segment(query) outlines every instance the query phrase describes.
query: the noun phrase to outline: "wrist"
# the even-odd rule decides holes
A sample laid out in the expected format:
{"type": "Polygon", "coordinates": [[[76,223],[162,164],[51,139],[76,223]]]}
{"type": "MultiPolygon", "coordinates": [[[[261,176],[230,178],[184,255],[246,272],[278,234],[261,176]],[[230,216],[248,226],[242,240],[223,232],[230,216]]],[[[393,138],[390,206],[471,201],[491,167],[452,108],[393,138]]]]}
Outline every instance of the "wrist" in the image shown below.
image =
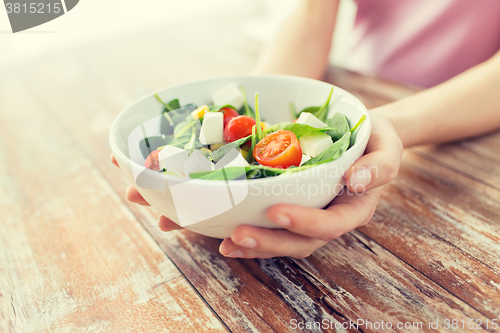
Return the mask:
{"type": "Polygon", "coordinates": [[[389,120],[403,143],[404,148],[419,145],[422,141],[420,137],[423,133],[424,128],[420,125],[419,118],[415,113],[410,110],[406,110],[395,103],[391,103],[386,105],[376,108],[370,110],[370,113],[379,115],[389,120]]]}

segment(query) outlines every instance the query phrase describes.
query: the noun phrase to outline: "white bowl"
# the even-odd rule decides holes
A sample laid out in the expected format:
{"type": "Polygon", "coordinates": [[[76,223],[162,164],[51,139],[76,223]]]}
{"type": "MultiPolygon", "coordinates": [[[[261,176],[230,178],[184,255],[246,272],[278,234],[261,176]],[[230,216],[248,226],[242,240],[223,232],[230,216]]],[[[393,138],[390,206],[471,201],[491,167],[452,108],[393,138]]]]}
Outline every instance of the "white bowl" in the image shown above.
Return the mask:
{"type": "MultiPolygon", "coordinates": [[[[335,86],[330,104],[329,117],[338,112],[346,115],[352,127],[364,114],[368,117],[357,133],[355,144],[338,159],[293,174],[263,179],[223,181],[193,180],[183,177],[156,172],[143,168],[144,158],[138,151],[138,142],[146,136],[160,135],[158,120],[162,111],[162,107],[152,94],[137,101],[120,113],[113,123],[110,133],[110,142],[112,151],[127,179],[154,208],[170,219],[190,230],[210,237],[229,238],[236,226],[244,224],[272,228],[280,228],[265,217],[267,209],[273,205],[283,203],[321,208],[326,206],[344,187],[343,176],[350,166],[364,153],[371,130],[371,122],[367,110],[361,102],[349,93],[335,86]]],[[[293,101],[297,110],[316,105],[322,105],[330,92],[331,85],[320,81],[298,77],[278,75],[242,76],[222,77],[193,82],[166,88],[156,93],[166,102],[177,97],[182,104],[194,103],[198,105],[211,104],[210,95],[231,82],[245,87],[249,103],[253,107],[254,93],[259,92],[260,113],[265,120],[272,124],[292,120],[288,104],[293,101]]]]}

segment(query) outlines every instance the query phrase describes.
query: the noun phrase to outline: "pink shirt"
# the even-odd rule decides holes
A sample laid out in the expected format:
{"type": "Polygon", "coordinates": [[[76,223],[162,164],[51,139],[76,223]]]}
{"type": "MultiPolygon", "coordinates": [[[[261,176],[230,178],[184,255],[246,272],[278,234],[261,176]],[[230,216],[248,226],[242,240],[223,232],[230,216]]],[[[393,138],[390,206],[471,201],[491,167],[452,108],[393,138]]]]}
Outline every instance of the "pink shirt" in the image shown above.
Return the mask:
{"type": "Polygon", "coordinates": [[[359,6],[354,29],[354,46],[348,65],[353,70],[371,73],[394,80],[429,87],[440,83],[489,58],[500,49],[500,0],[355,0],[359,6]]]}

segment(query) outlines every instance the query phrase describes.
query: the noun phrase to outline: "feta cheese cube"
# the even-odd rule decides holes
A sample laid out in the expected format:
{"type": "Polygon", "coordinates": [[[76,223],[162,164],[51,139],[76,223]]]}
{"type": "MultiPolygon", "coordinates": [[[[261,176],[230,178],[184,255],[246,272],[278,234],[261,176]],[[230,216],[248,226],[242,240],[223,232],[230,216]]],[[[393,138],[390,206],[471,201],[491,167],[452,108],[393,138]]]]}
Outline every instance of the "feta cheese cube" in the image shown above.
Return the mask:
{"type": "Polygon", "coordinates": [[[202,125],[199,138],[200,142],[204,145],[209,145],[217,143],[223,142],[223,130],[224,128],[223,113],[219,112],[209,112],[205,114],[202,125]]]}
{"type": "Polygon", "coordinates": [[[332,138],[327,134],[320,132],[311,132],[300,136],[299,141],[303,154],[310,155],[308,156],[314,157],[318,155],[329,147],[333,144],[332,138]]]}
{"type": "Polygon", "coordinates": [[[218,170],[223,168],[234,167],[245,167],[249,166],[248,162],[246,160],[242,155],[237,149],[234,148],[231,150],[215,164],[215,168],[213,169],[218,170]]]}
{"type": "Polygon", "coordinates": [[[198,150],[194,150],[192,153],[183,165],[184,173],[188,176],[193,173],[209,172],[213,171],[214,164],[202,153],[198,150]]]}
{"type": "Polygon", "coordinates": [[[180,174],[184,174],[184,167],[183,169],[184,164],[189,157],[189,152],[185,150],[175,147],[171,146],[167,146],[161,150],[158,155],[160,170],[164,168],[170,172],[175,172],[180,174]]]}
{"type": "Polygon", "coordinates": [[[212,96],[212,100],[215,105],[221,106],[227,104],[234,106],[238,110],[243,106],[244,100],[243,95],[237,85],[232,83],[215,92],[212,96]]]}
{"type": "Polygon", "coordinates": [[[296,123],[300,124],[304,124],[317,128],[322,128],[327,127],[327,125],[312,114],[308,112],[304,112],[302,113],[301,113],[296,123]]]}
{"type": "Polygon", "coordinates": [[[301,165],[302,165],[306,162],[311,159],[311,156],[304,154],[303,153],[302,158],[300,164],[301,165]]]}

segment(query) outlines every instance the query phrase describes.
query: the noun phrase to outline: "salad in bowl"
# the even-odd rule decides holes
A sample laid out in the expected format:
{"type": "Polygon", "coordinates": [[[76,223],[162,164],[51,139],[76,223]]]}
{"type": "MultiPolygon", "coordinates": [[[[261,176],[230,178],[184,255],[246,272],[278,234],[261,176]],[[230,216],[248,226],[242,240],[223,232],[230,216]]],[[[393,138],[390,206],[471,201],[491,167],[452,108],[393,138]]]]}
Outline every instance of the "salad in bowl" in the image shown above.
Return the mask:
{"type": "Polygon", "coordinates": [[[364,152],[369,136],[371,125],[367,110],[356,98],[339,88],[320,81],[290,76],[272,75],[267,76],[246,76],[218,78],[195,82],[165,89],[140,100],[122,112],[113,123],[110,135],[111,146],[118,163],[128,179],[148,202],[162,214],[182,226],[199,233],[218,238],[228,237],[236,226],[243,224],[274,228],[278,227],[265,217],[266,210],[274,204],[285,203],[324,208],[343,188],[343,174],[364,152]]]}

